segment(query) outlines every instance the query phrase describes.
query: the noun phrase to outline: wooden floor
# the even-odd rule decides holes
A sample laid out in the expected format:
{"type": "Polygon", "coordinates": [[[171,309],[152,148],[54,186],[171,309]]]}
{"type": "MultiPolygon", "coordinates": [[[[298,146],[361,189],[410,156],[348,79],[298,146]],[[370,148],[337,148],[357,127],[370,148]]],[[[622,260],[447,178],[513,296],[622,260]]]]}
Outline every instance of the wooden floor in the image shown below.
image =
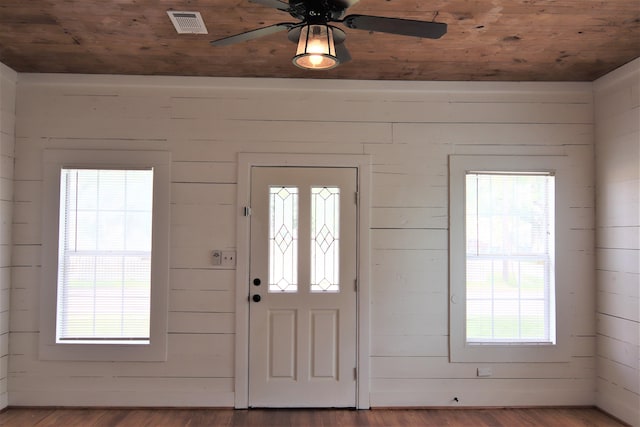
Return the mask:
{"type": "Polygon", "coordinates": [[[556,427],[619,427],[624,425],[599,410],[590,408],[570,409],[459,409],[448,410],[440,409],[409,410],[399,409],[377,409],[362,411],[326,409],[316,410],[243,410],[221,409],[29,409],[13,408],[0,413],[0,426],[18,426],[22,427],[35,426],[130,427],[151,426],[155,427],[176,426],[236,426],[285,427],[289,426],[322,427],[376,426],[393,427],[431,426],[516,427],[533,426],[556,427]]]}

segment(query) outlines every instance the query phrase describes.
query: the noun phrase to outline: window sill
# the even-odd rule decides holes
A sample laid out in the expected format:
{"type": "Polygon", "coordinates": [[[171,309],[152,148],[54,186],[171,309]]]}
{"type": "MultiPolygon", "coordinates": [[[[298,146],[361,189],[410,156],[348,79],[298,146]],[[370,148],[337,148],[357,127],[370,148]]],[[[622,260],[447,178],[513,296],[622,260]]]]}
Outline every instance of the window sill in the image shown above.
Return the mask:
{"type": "Polygon", "coordinates": [[[47,360],[88,361],[104,361],[109,362],[132,361],[166,361],[167,355],[166,340],[163,342],[155,345],[151,344],[126,344],[104,343],[104,342],[88,344],[89,343],[68,343],[48,344],[40,346],[40,360],[47,360]]]}

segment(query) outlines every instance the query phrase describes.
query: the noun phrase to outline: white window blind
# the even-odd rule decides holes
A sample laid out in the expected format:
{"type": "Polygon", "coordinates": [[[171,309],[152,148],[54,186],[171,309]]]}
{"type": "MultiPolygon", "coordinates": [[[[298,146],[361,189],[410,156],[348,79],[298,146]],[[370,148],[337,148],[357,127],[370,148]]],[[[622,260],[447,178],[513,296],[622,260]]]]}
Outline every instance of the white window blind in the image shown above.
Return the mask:
{"type": "Polygon", "coordinates": [[[150,294],[153,190],[153,170],[72,169],[64,167],[61,171],[58,265],[57,319],[56,342],[82,342],[147,344],[150,336],[150,294]]]}
{"type": "Polygon", "coordinates": [[[554,175],[542,173],[467,172],[466,177],[466,339],[467,343],[555,343],[554,256],[554,175]]]}

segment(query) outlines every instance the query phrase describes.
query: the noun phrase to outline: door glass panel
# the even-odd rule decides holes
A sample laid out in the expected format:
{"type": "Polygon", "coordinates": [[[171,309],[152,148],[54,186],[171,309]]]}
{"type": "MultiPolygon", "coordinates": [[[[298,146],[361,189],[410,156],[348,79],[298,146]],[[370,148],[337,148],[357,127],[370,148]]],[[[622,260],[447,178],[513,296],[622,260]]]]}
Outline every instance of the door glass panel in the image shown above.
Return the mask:
{"type": "Polygon", "coordinates": [[[339,292],[339,204],[340,190],[336,187],[312,187],[311,198],[311,292],[339,292]]]}
{"type": "Polygon", "coordinates": [[[298,216],[298,187],[270,187],[269,198],[270,202],[269,235],[269,292],[297,292],[298,216]]]}

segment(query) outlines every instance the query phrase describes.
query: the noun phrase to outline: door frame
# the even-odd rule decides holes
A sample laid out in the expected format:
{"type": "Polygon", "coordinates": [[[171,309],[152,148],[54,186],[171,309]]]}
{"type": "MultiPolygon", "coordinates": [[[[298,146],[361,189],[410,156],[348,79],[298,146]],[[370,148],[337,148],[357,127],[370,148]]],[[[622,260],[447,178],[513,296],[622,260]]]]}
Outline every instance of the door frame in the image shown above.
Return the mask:
{"type": "Polygon", "coordinates": [[[370,373],[370,215],[371,156],[352,154],[291,154],[269,153],[239,153],[238,158],[236,241],[236,299],[235,330],[235,409],[244,409],[248,407],[249,395],[249,301],[250,281],[249,272],[250,236],[250,222],[244,211],[250,204],[251,173],[252,167],[348,167],[357,169],[357,184],[359,199],[357,210],[358,229],[357,234],[357,252],[356,256],[358,280],[357,297],[357,315],[356,324],[357,338],[356,348],[357,354],[356,409],[369,409],[370,373]]]}

